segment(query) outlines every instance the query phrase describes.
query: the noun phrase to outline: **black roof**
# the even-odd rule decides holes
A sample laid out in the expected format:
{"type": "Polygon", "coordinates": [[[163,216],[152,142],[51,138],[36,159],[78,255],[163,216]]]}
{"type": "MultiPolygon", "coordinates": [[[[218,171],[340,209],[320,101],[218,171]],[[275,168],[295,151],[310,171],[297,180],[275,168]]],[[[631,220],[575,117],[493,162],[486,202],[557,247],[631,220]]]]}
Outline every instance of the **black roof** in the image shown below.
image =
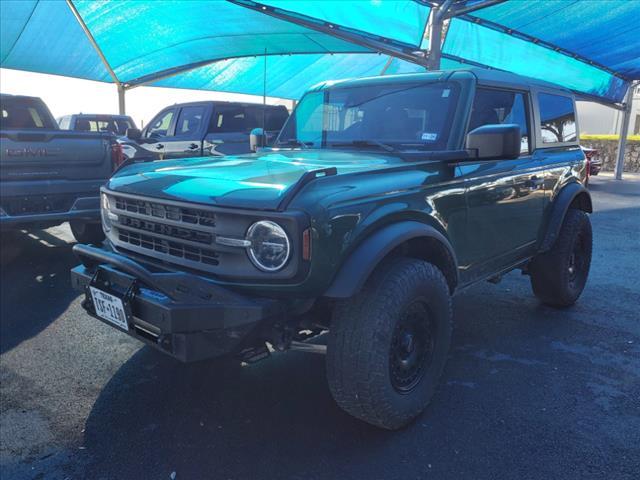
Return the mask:
{"type": "MultiPolygon", "coordinates": [[[[259,107],[263,106],[263,103],[245,102],[226,101],[210,100],[200,101],[181,103],[177,103],[165,108],[176,107],[192,106],[205,105],[205,106],[212,105],[216,105],[239,106],[244,107],[255,106],[259,107]]],[[[266,104],[265,106],[268,108],[287,108],[282,105],[272,105],[266,104]]]]}
{"type": "Polygon", "coordinates": [[[564,92],[568,94],[573,94],[570,90],[552,83],[508,72],[475,67],[457,69],[440,71],[433,71],[421,73],[412,73],[369,77],[320,82],[309,90],[320,90],[334,86],[363,85],[369,84],[398,83],[413,82],[422,80],[427,81],[445,80],[453,76],[460,78],[467,75],[470,78],[475,77],[479,84],[501,84],[513,86],[529,87],[533,86],[546,88],[564,92]]]}

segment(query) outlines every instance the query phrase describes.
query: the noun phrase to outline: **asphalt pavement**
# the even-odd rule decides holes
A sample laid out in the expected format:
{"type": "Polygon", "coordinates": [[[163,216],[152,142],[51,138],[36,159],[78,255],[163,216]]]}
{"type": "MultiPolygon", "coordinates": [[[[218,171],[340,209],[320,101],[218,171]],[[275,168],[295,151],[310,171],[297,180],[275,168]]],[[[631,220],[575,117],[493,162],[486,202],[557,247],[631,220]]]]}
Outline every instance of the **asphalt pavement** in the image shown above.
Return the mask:
{"type": "Polygon", "coordinates": [[[618,183],[606,174],[592,179],[594,251],[590,280],[579,302],[570,309],[556,310],[540,305],[530,291],[529,278],[514,271],[496,285],[485,283],[471,288],[455,298],[455,327],[453,346],[441,385],[429,409],[411,426],[399,432],[382,431],[351,418],[334,405],[326,384],[323,356],[289,351],[246,368],[226,361],[183,365],[83,314],[79,295],[70,289],[69,269],[77,263],[71,252],[72,238],[66,226],[40,231],[2,236],[0,354],[0,478],[4,479],[404,479],[638,479],[640,472],[640,174],[618,183]]]}

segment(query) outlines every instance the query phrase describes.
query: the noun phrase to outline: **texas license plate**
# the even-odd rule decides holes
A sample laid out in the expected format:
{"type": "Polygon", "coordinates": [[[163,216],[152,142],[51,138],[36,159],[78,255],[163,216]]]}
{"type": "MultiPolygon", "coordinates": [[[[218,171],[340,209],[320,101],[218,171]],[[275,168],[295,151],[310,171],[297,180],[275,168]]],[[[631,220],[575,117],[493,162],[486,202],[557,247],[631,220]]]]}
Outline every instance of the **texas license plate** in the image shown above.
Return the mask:
{"type": "Polygon", "coordinates": [[[94,287],[89,286],[95,310],[98,317],[111,323],[124,330],[128,330],[128,324],[125,310],[122,299],[94,287]]]}

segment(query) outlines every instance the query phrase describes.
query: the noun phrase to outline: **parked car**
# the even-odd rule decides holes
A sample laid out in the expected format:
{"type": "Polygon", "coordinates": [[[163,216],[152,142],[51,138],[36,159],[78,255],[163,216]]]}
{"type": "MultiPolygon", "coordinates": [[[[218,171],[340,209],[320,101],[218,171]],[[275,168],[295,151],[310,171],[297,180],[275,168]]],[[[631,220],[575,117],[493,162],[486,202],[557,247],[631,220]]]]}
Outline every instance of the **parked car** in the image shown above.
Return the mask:
{"type": "Polygon", "coordinates": [[[67,115],[57,119],[58,126],[64,130],[69,130],[93,132],[106,132],[118,136],[125,136],[128,130],[137,128],[132,118],[126,115],[96,114],[84,114],[79,114],[67,115]]]}
{"type": "Polygon", "coordinates": [[[591,257],[590,194],[584,187],[586,161],[577,139],[561,133],[575,129],[575,101],[571,92],[546,83],[503,72],[473,69],[331,82],[314,87],[300,101],[272,148],[254,154],[131,165],[118,172],[102,190],[102,217],[109,248],[73,247],[82,263],[72,271],[73,286],[86,294],[83,306],[90,315],[184,362],[232,354],[249,363],[284,349],[325,351],[329,388],[338,405],[353,416],[385,429],[399,429],[420,414],[434,395],[448,355],[452,334],[452,295],[486,279],[494,281],[516,268],[530,276],[534,294],[545,304],[563,309],[577,301],[587,280],[591,257]],[[327,347],[303,341],[328,331],[327,347]]]}
{"type": "Polygon", "coordinates": [[[80,243],[99,243],[105,238],[100,224],[99,189],[122,161],[121,149],[114,136],[109,133],[95,133],[60,130],[45,103],[40,98],[1,94],[0,99],[1,112],[0,133],[0,224],[1,229],[45,228],[69,221],[72,233],[80,243]]]}
{"type": "Polygon", "coordinates": [[[156,115],[141,132],[135,129],[130,129],[127,135],[128,139],[122,140],[124,156],[136,160],[185,158],[197,156],[213,156],[244,153],[250,152],[250,132],[255,128],[260,128],[264,125],[268,138],[275,138],[289,116],[285,106],[213,101],[205,101],[191,103],[177,104],[166,108],[156,115]]]}
{"type": "Polygon", "coordinates": [[[602,168],[602,161],[599,157],[599,151],[596,149],[588,148],[581,146],[582,151],[585,155],[587,162],[587,177],[584,183],[588,185],[590,176],[597,176],[602,168]]]}

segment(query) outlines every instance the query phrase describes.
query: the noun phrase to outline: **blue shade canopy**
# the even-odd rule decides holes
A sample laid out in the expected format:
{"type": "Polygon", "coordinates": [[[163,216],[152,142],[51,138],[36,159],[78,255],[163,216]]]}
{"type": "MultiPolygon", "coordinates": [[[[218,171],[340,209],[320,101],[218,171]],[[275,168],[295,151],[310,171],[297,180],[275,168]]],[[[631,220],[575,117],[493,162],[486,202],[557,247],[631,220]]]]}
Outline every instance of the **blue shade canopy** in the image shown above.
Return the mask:
{"type": "Polygon", "coordinates": [[[11,0],[0,0],[0,67],[43,73],[61,75],[92,80],[111,82],[111,77],[65,2],[61,1],[11,0]]]}
{"type": "Polygon", "coordinates": [[[443,48],[443,55],[465,60],[469,62],[503,70],[558,84],[576,91],[599,97],[608,98],[618,102],[622,100],[626,92],[627,82],[607,72],[576,59],[550,49],[494,29],[464,20],[453,19],[450,24],[448,33],[443,48]]]}
{"type": "Polygon", "coordinates": [[[241,58],[218,62],[198,68],[177,76],[154,82],[155,86],[191,89],[211,90],[262,95],[265,88],[268,96],[297,99],[310,87],[323,81],[341,78],[352,78],[390,74],[424,72],[425,67],[383,55],[373,54],[307,54],[309,55],[266,56],[266,85],[264,84],[265,57],[241,58]]]}
{"type": "Polygon", "coordinates": [[[425,4],[411,0],[397,0],[391,1],[367,0],[263,0],[260,3],[292,12],[372,35],[381,36],[415,47],[421,44],[430,11],[430,7],[425,4]]]}
{"type": "Polygon", "coordinates": [[[607,0],[603,1],[583,0],[546,0],[542,1],[508,1],[470,14],[476,19],[494,23],[543,41],[606,67],[625,77],[635,79],[640,79],[640,2],[636,0],[607,0]]]}
{"type": "MultiPolygon", "coordinates": [[[[263,93],[262,55],[268,55],[267,95],[296,98],[308,85],[329,79],[418,70],[423,68],[399,59],[386,64],[389,54],[424,65],[426,52],[420,50],[426,25],[444,0],[225,0],[72,0],[71,4],[107,62],[106,67],[66,0],[0,0],[0,63],[2,67],[118,83],[127,88],[142,84],[259,94],[263,93]]],[[[499,3],[489,0],[455,0],[446,15],[455,17],[449,23],[444,42],[442,68],[450,68],[466,63],[505,70],[552,82],[606,102],[620,103],[631,81],[640,78],[640,0],[551,0],[537,1],[509,0],[499,3]]]]}

